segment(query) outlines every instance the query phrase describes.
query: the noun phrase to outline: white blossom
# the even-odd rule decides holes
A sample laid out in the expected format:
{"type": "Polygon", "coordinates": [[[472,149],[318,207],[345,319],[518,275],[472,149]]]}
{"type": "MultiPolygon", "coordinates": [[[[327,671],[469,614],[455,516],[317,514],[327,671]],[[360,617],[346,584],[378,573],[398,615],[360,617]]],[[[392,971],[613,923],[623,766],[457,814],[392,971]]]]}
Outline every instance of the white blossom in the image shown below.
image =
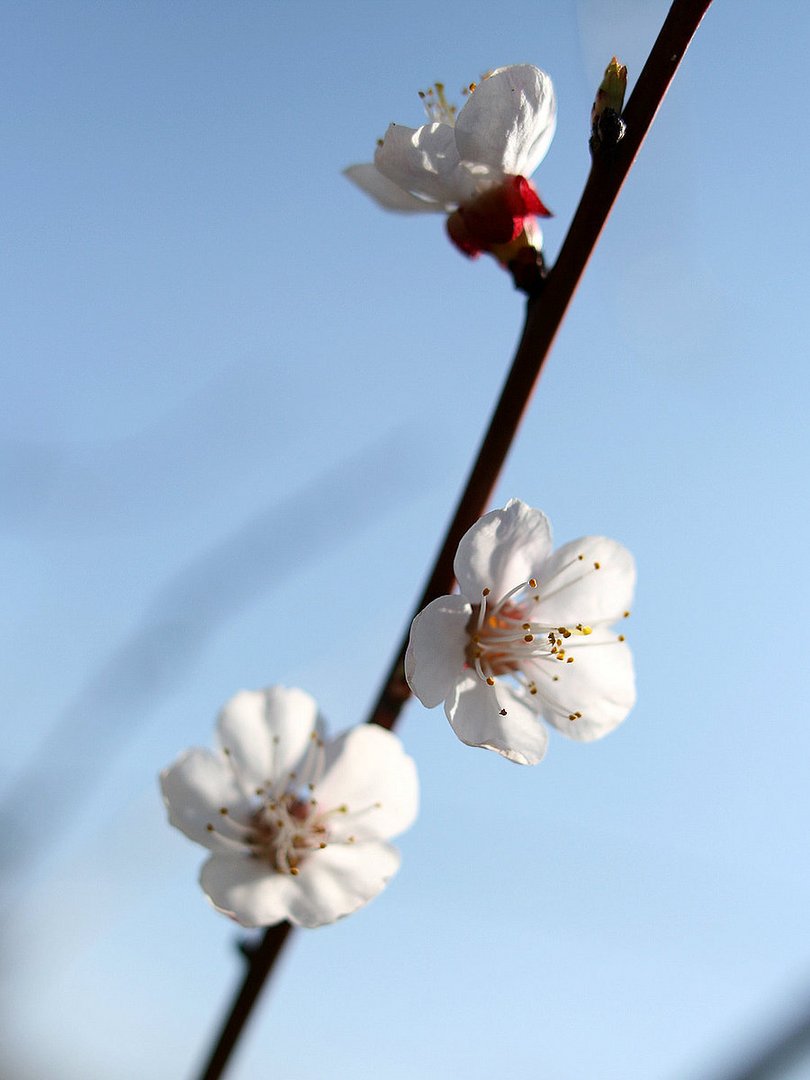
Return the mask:
{"type": "Polygon", "coordinates": [[[405,666],[409,686],[428,709],[442,702],[452,727],[463,742],[496,751],[516,763],[535,764],[544,756],[548,736],[539,716],[573,740],[590,741],[609,733],[624,719],[636,700],[632,656],[623,635],[610,627],[628,615],[636,575],[632,555],[621,544],[603,537],[586,537],[567,544],[552,553],[551,530],[545,514],[513,498],[504,508],[487,513],[461,539],[453,567],[461,593],[441,597],[427,606],[413,621],[405,666]]]}
{"type": "Polygon", "coordinates": [[[379,893],[398,868],[401,857],[387,840],[411,826],[418,809],[418,784],[415,766],[394,734],[376,725],[361,725],[332,740],[325,742],[316,702],[302,690],[277,686],[260,691],[241,691],[224,706],[217,721],[218,750],[190,749],[161,774],[161,787],[171,823],[212,853],[201,870],[200,883],[214,907],[247,927],[267,926],[286,919],[308,928],[329,923],[356,910],[379,893]]]}
{"type": "Polygon", "coordinates": [[[532,65],[515,65],[497,69],[475,86],[458,115],[445,98],[442,83],[423,96],[430,122],[417,128],[392,123],[377,148],[373,163],[350,166],[344,174],[386,209],[405,212],[438,212],[452,215],[448,224],[452,240],[469,255],[515,241],[527,224],[533,245],[539,248],[542,241],[533,216],[549,214],[527,179],[547,153],[556,126],[556,102],[550,76],[532,65]]]}

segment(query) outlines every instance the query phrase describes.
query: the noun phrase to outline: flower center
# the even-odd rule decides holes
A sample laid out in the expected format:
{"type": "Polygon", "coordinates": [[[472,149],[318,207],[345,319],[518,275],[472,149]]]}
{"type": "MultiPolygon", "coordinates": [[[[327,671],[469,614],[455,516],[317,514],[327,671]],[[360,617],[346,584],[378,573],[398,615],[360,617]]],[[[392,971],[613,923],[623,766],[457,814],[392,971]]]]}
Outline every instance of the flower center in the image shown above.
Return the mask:
{"type": "Polygon", "coordinates": [[[574,626],[552,626],[539,620],[535,609],[541,600],[537,579],[531,578],[516,586],[497,602],[490,601],[491,589],[485,588],[482,592],[482,603],[474,608],[468,626],[469,639],[465,653],[467,663],[483,681],[492,686],[497,676],[508,675],[516,677],[532,695],[537,693],[536,683],[524,674],[525,664],[540,660],[574,663],[574,657],[567,655],[565,644],[573,635],[584,636],[591,634],[591,627],[579,623],[574,626]]]}
{"type": "Polygon", "coordinates": [[[302,800],[296,793],[288,792],[279,800],[269,802],[256,811],[250,823],[250,834],[247,841],[255,858],[265,861],[278,872],[296,875],[300,863],[314,850],[323,849],[327,846],[328,832],[314,800],[302,800]]]}
{"type": "Polygon", "coordinates": [[[268,780],[261,786],[248,789],[228,749],[223,747],[225,758],[230,762],[234,777],[244,799],[238,807],[221,806],[218,813],[206,826],[207,831],[215,834],[232,850],[262,861],[276,872],[297,876],[302,862],[331,843],[354,844],[356,839],[351,830],[361,828],[364,817],[381,810],[380,801],[356,807],[345,804],[326,805],[315,797],[325,766],[324,743],[317,732],[312,733],[307,751],[295,770],[286,773],[275,782],[268,780]]]}

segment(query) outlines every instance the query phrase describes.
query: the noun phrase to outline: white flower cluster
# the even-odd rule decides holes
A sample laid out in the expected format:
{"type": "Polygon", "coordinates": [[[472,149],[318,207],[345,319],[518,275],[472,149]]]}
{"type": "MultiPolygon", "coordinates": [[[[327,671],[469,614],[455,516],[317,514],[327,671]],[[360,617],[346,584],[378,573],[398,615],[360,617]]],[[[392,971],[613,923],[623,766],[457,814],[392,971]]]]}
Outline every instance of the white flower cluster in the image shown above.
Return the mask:
{"type": "MultiPolygon", "coordinates": [[[[266,926],[285,919],[308,928],[328,923],[356,910],[379,893],[399,866],[399,853],[387,842],[413,824],[418,809],[418,783],[415,765],[395,735],[375,725],[362,725],[327,741],[315,701],[302,690],[279,687],[239,693],[224,706],[217,724],[218,750],[191,749],[160,776],[170,822],[211,852],[199,880],[214,907],[246,926],[266,926]]],[[[462,593],[433,600],[413,621],[405,668],[409,687],[427,708],[444,702],[447,717],[462,742],[493,750],[519,764],[535,764],[543,758],[548,737],[539,716],[571,738],[589,742],[609,732],[623,720],[636,700],[632,660],[625,637],[610,627],[628,615],[636,575],[631,554],[619,544],[603,537],[585,537],[551,552],[551,530],[545,514],[513,499],[504,508],[485,515],[462,537],[453,568],[462,593]]]]}
{"type": "MultiPolygon", "coordinates": [[[[379,893],[399,866],[399,854],[388,841],[412,825],[419,805],[416,767],[395,735],[374,725],[361,725],[332,740],[326,739],[316,703],[305,691],[277,686],[238,694],[223,707],[217,726],[217,750],[190,749],[160,776],[170,822],[211,852],[201,871],[201,885],[214,907],[246,926],[267,926],[285,919],[307,928],[329,923],[356,910],[379,893]]],[[[632,557],[622,545],[602,537],[586,537],[552,551],[550,524],[542,512],[515,500],[485,516],[461,539],[453,568],[461,592],[435,599],[414,619],[404,669],[411,690],[427,708],[440,704],[462,742],[495,751],[515,763],[535,764],[546,754],[547,732],[540,718],[575,740],[590,741],[610,732],[623,720],[636,700],[630,648],[613,626],[628,615],[636,575],[632,557]]],[[[352,166],[347,175],[386,209],[447,213],[450,238],[469,256],[488,250],[505,263],[521,245],[541,246],[533,218],[546,211],[527,177],[544,156],[554,133],[556,109],[551,79],[536,67],[521,65],[496,70],[475,88],[457,118],[440,85],[424,97],[430,121],[416,130],[391,124],[371,164],[352,166]]]]}

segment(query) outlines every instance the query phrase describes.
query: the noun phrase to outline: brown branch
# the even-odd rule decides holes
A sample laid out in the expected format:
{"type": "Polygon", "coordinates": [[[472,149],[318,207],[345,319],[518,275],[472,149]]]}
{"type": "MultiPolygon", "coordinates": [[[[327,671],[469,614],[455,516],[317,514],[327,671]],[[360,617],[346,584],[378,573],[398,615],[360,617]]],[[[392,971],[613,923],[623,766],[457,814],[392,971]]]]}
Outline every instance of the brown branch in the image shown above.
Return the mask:
{"type": "MultiPolygon", "coordinates": [[[[625,135],[616,146],[596,155],[578,207],[557,260],[540,293],[528,300],[524,331],[503,390],[426,585],[411,618],[437,597],[450,592],[454,584],[453,559],[460,539],[485,510],[543,366],[606,221],[683,56],[712,0],[675,0],[624,111],[625,135]]],[[[253,1006],[292,928],[288,922],[269,927],[257,948],[249,953],[247,974],[200,1080],[218,1080],[253,1006]]],[[[391,730],[410,694],[404,675],[404,658],[408,640],[406,635],[383,683],[382,690],[367,720],[391,730]]]]}

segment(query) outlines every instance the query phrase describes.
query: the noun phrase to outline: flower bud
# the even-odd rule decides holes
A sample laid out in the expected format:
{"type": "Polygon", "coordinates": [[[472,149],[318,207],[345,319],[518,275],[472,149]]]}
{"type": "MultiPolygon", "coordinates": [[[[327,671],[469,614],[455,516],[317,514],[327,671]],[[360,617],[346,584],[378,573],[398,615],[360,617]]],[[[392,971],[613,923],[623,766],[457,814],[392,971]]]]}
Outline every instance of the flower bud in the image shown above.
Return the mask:
{"type": "Polygon", "coordinates": [[[614,56],[606,68],[603,80],[598,89],[591,113],[591,134],[589,145],[593,154],[605,147],[614,147],[624,135],[626,126],[621,117],[627,83],[627,68],[619,63],[618,59],[614,56]]]}

